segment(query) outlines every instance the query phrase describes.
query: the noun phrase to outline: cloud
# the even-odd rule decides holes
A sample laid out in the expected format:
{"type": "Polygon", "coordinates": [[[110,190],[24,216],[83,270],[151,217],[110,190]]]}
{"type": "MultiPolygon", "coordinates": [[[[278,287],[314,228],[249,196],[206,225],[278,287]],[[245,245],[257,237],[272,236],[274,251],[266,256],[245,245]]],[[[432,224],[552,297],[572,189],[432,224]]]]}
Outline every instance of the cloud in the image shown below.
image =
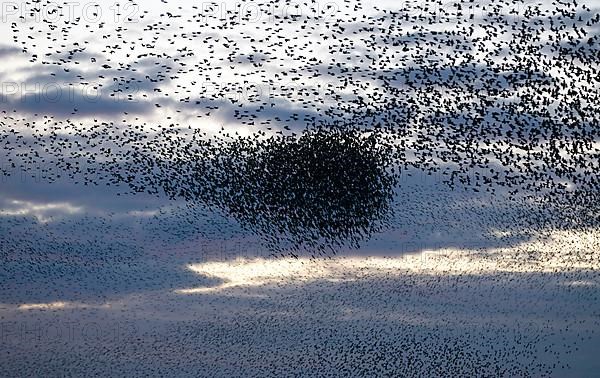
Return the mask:
{"type": "Polygon", "coordinates": [[[3,207],[0,211],[0,216],[33,216],[41,223],[45,223],[57,217],[68,216],[76,214],[81,214],[84,210],[84,208],[79,206],[75,206],[68,202],[46,202],[38,203],[29,201],[15,200],[7,200],[5,198],[3,207]]]}
{"type": "Polygon", "coordinates": [[[4,45],[0,45],[0,58],[5,58],[12,55],[16,55],[21,53],[22,51],[18,47],[14,46],[4,45]]]}

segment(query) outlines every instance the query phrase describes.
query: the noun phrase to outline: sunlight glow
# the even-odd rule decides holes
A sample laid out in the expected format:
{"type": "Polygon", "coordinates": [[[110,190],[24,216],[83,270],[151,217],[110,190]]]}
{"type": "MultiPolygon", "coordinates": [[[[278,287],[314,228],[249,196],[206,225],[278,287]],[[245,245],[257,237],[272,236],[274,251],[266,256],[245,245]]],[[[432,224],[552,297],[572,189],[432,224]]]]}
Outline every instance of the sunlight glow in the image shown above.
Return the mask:
{"type": "Polygon", "coordinates": [[[26,216],[30,215],[35,217],[40,223],[47,223],[53,220],[55,215],[71,215],[80,213],[83,211],[83,207],[73,205],[67,202],[35,203],[36,202],[17,200],[11,200],[9,203],[11,208],[0,209],[0,216],[12,216],[19,215],[26,216]]]}
{"type": "MultiPolygon", "coordinates": [[[[591,255],[585,261],[579,258],[574,260],[572,256],[578,256],[577,251],[597,249],[586,233],[561,232],[553,234],[550,240],[537,240],[521,244],[517,246],[484,250],[447,248],[436,250],[425,250],[419,253],[390,257],[347,256],[330,259],[289,258],[269,259],[237,259],[230,261],[215,261],[188,265],[188,269],[200,275],[219,279],[224,282],[218,286],[181,289],[174,291],[179,294],[212,293],[238,287],[256,287],[260,286],[294,284],[321,281],[336,282],[357,280],[363,277],[415,274],[432,275],[472,275],[495,274],[499,272],[517,272],[521,273],[540,272],[551,272],[564,269],[594,269],[598,264],[598,258],[591,255]]],[[[589,282],[577,282],[572,285],[594,285],[589,282]]]]}
{"type": "Polygon", "coordinates": [[[19,305],[15,308],[20,311],[35,310],[41,310],[72,309],[76,308],[80,309],[89,308],[109,308],[111,304],[94,305],[90,304],[60,301],[44,303],[28,303],[19,305]]]}

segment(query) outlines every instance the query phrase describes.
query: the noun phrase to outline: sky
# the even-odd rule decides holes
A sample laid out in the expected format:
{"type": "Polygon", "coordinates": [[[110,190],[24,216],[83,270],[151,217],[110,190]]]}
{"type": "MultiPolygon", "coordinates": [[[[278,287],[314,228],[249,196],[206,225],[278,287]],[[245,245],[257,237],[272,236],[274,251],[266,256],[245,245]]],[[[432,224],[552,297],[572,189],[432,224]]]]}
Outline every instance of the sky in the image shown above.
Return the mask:
{"type": "MultiPolygon", "coordinates": [[[[598,344],[598,285],[594,207],[564,211],[532,201],[549,176],[565,185],[566,192],[591,189],[600,146],[597,109],[598,82],[588,75],[598,67],[598,23],[584,24],[598,14],[599,1],[577,1],[583,23],[561,35],[565,46],[576,35],[597,45],[583,43],[576,63],[552,66],[555,52],[542,50],[548,59],[536,63],[527,58],[527,46],[552,42],[550,30],[539,31],[537,41],[500,26],[499,19],[516,23],[527,15],[533,29],[550,28],[548,18],[527,13],[539,2],[305,1],[154,1],[1,2],[0,45],[0,144],[0,225],[2,358],[8,377],[27,367],[57,375],[64,369],[76,376],[94,371],[110,375],[174,371],[183,376],[200,371],[205,375],[259,374],[265,371],[257,356],[272,353],[268,360],[284,372],[287,357],[304,373],[316,367],[299,358],[308,348],[313,362],[341,375],[340,365],[331,361],[342,356],[386,369],[351,349],[376,345],[366,328],[374,327],[390,350],[403,349],[395,341],[416,334],[409,357],[422,358],[431,347],[441,364],[464,374],[494,353],[494,342],[509,349],[504,375],[552,365],[554,358],[570,362],[570,368],[554,367],[555,376],[590,376],[598,364],[591,357],[598,344]],[[278,159],[276,146],[293,146],[278,167],[333,167],[320,181],[343,177],[342,188],[352,193],[355,178],[335,174],[353,171],[338,160],[301,154],[295,138],[340,124],[357,129],[361,138],[376,135],[383,144],[396,139],[395,150],[405,161],[382,211],[386,217],[366,215],[367,231],[359,227],[322,255],[308,248],[288,254],[278,243],[295,243],[313,233],[276,229],[297,215],[287,196],[243,202],[273,185],[296,199],[315,189],[309,174],[298,182],[269,165],[263,170],[259,159],[278,159]],[[26,351],[33,341],[15,329],[99,325],[112,333],[111,324],[128,325],[134,332],[116,341],[92,338],[82,344],[59,337],[42,337],[40,356],[33,365],[26,351]],[[559,178],[558,168],[529,157],[549,153],[540,107],[553,117],[568,113],[578,126],[561,128],[560,137],[569,142],[556,148],[569,173],[559,178]],[[491,186],[447,185],[445,172],[456,171],[478,183],[495,168],[502,178],[491,186]],[[444,353],[454,341],[477,356],[472,365],[451,366],[444,353]],[[514,170],[531,174],[518,193],[500,183],[514,170]],[[101,347],[109,348],[114,370],[109,372],[94,356],[101,347]],[[538,86],[544,106],[517,107],[538,86]],[[553,219],[565,219],[573,211],[584,226],[554,227],[553,219]],[[341,323],[348,328],[330,336],[331,348],[320,342],[341,323]],[[187,363],[201,344],[205,359],[187,363]],[[136,347],[144,357],[138,366],[118,354],[134,359],[136,347]],[[152,362],[153,344],[168,359],[152,362]],[[65,358],[66,367],[52,361],[53,352],[65,358]],[[259,207],[265,203],[283,208],[276,213],[259,207]],[[508,114],[503,104],[515,104],[518,115],[508,114]],[[205,162],[226,168],[202,171],[205,162]],[[493,101],[481,94],[485,91],[497,93],[493,101]],[[531,143],[531,150],[519,150],[518,144],[531,143]],[[496,5],[498,21],[487,14],[496,5]],[[358,235],[359,247],[346,240],[358,235]],[[517,122],[521,133],[508,134],[517,122]],[[564,334],[564,345],[551,337],[564,334]]],[[[373,190],[356,202],[359,210],[377,200],[376,189],[385,194],[388,167],[373,174],[373,190]]],[[[337,219],[327,203],[310,210],[337,219]]],[[[329,247],[328,234],[319,234],[320,242],[329,247]]],[[[555,3],[541,2],[540,9],[552,8],[555,3]]],[[[323,229],[346,230],[338,225],[323,229]]]]}

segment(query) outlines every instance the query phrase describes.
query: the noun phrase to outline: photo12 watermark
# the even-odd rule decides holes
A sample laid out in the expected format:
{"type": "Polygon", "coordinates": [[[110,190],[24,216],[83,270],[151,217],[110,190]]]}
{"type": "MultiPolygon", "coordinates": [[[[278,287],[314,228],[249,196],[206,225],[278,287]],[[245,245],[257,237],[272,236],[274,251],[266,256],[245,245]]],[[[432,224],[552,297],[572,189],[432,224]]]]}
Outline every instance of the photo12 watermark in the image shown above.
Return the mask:
{"type": "Polygon", "coordinates": [[[1,18],[3,23],[28,23],[32,22],[37,23],[48,23],[52,24],[60,22],[64,22],[69,23],[79,21],[85,22],[87,24],[96,24],[104,22],[125,23],[134,23],[139,21],[138,16],[140,13],[140,5],[131,1],[117,2],[75,1],[57,2],[53,1],[39,2],[11,1],[3,1],[1,5],[1,18]]]}
{"type": "MultiPolygon", "coordinates": [[[[121,322],[115,321],[99,323],[100,322],[58,321],[6,321],[0,323],[0,346],[5,346],[13,344],[37,342],[51,344],[69,342],[73,343],[82,342],[93,342],[102,341],[112,343],[135,340],[139,333],[138,327],[132,322],[121,322]]],[[[23,311],[35,310],[35,305],[22,305],[18,307],[23,311]]]]}

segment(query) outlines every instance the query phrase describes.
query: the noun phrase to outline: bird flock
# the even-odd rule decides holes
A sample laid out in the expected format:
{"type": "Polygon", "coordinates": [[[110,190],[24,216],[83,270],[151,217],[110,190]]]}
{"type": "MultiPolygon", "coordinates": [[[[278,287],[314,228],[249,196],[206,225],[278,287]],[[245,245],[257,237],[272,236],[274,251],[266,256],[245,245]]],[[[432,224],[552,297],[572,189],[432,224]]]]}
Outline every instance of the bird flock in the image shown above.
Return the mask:
{"type": "Polygon", "coordinates": [[[75,90],[68,100],[61,91],[57,103],[25,93],[5,97],[1,138],[9,168],[51,167],[77,179],[87,185],[120,185],[131,190],[200,202],[230,215],[260,235],[276,250],[311,248],[320,250],[363,241],[384,225],[397,175],[408,168],[443,174],[449,187],[466,186],[475,191],[506,191],[511,195],[585,216],[554,217],[544,220],[563,227],[588,227],[597,224],[598,162],[598,37],[595,33],[600,17],[584,4],[556,1],[550,5],[522,2],[405,3],[398,9],[373,8],[373,15],[360,14],[364,4],[347,1],[326,7],[306,2],[297,14],[291,1],[283,13],[265,3],[255,3],[259,18],[240,5],[229,9],[180,5],[156,15],[136,8],[137,20],[116,25],[104,22],[88,23],[81,17],[34,23],[27,21],[48,4],[38,1],[10,24],[13,42],[34,68],[47,67],[29,80],[57,82],[75,90]],[[78,92],[93,87],[101,95],[90,99],[78,92]]]}
{"type": "Polygon", "coordinates": [[[84,7],[41,0],[4,5],[1,29],[8,36],[0,47],[2,92],[0,96],[0,185],[29,176],[51,191],[73,186],[99,201],[89,212],[75,200],[48,204],[0,198],[0,320],[18,319],[29,327],[64,311],[66,319],[110,325],[148,322],[129,339],[110,343],[83,340],[81,344],[49,340],[36,363],[26,360],[29,345],[2,333],[15,352],[0,349],[13,374],[52,375],[63,368],[71,375],[101,375],[262,376],[551,376],[573,367],[560,363],[597,338],[598,296],[597,228],[600,224],[600,33],[600,11],[581,1],[486,0],[367,2],[360,0],[203,2],[127,0],[108,5],[93,2],[84,7]],[[215,291],[227,279],[182,269],[201,260],[232,259],[236,255],[261,259],[226,263],[269,276],[267,256],[281,262],[280,269],[300,265],[305,275],[276,278],[215,291]],[[343,258],[362,249],[384,255],[460,248],[470,251],[465,267],[434,267],[416,272],[391,258],[381,266],[356,264],[343,258]],[[107,353],[115,371],[107,372],[97,348],[107,353]],[[127,200],[147,204],[143,209],[118,209],[127,200]],[[204,294],[180,294],[201,285],[204,294]],[[236,240],[233,247],[222,247],[227,240],[236,240]],[[112,201],[117,209],[101,208],[112,201]],[[65,352],[53,359],[54,349],[65,352]]]}

